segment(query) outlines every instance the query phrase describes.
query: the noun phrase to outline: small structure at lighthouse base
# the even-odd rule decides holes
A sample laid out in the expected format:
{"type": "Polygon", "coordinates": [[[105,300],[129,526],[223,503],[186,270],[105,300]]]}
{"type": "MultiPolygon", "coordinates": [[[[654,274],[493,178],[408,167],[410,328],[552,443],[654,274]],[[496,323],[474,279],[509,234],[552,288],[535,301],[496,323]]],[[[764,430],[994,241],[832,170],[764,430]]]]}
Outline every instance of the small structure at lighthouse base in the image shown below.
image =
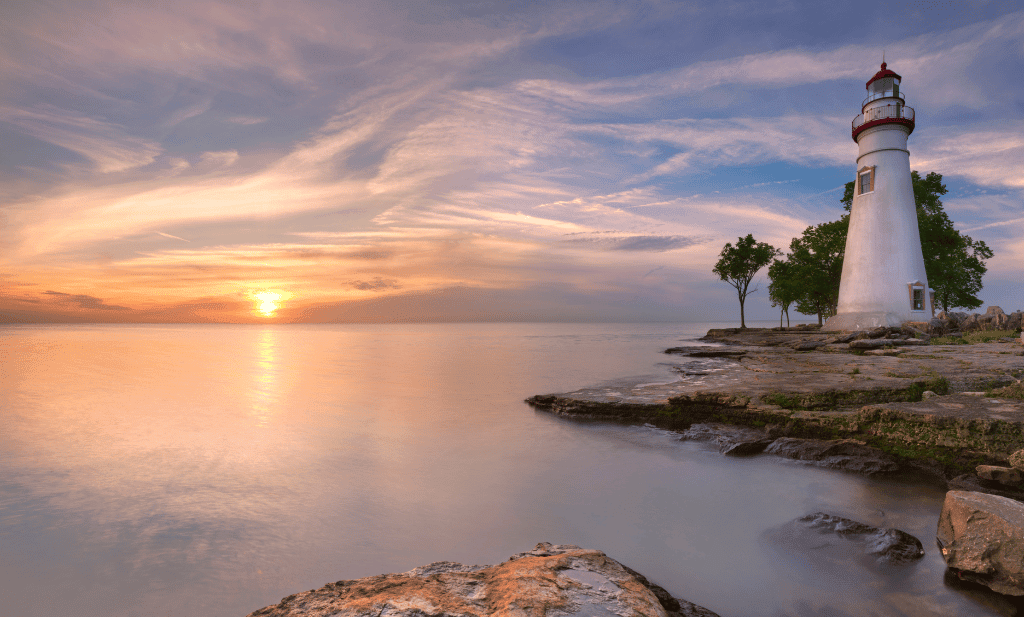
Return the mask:
{"type": "Polygon", "coordinates": [[[906,106],[900,87],[901,76],[887,69],[883,61],[880,71],[867,82],[868,97],[862,103],[862,113],[853,120],[852,137],[858,145],[857,171],[836,314],[827,320],[822,329],[833,331],[863,330],[883,326],[899,326],[908,321],[926,321],[933,316],[933,294],[928,286],[914,199],[907,141],[915,125],[914,109],[906,106]]]}

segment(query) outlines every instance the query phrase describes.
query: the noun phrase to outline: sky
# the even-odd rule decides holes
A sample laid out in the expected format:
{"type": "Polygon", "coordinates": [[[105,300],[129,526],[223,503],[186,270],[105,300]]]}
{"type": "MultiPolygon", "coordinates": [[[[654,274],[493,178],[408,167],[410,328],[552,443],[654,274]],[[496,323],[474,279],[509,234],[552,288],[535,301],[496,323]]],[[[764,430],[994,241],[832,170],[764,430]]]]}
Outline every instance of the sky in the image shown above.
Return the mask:
{"type": "MultiPolygon", "coordinates": [[[[884,53],[918,119],[909,143],[912,169],[942,174],[949,191],[942,201],[958,229],[995,250],[979,298],[1008,312],[1024,308],[1024,26],[1020,2],[620,1],[421,2],[294,0],[287,2],[6,0],[0,8],[0,322],[223,322],[242,323],[448,321],[726,321],[740,318],[735,290],[711,273],[723,245],[747,234],[783,249],[808,226],[840,218],[843,185],[854,178],[856,150],[849,128],[884,53]]],[[[747,319],[777,319],[762,270],[759,288],[747,301],[747,319]]]]}

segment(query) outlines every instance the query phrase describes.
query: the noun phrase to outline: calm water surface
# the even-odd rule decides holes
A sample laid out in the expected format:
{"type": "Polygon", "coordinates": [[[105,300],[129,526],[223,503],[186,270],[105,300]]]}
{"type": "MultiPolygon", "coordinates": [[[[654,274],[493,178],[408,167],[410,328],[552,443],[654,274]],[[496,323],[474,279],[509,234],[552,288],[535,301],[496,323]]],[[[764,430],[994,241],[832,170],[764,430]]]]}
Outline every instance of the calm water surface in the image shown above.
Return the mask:
{"type": "Polygon", "coordinates": [[[700,335],[713,324],[461,324],[457,325],[203,326],[5,326],[0,335],[0,614],[15,616],[241,616],[290,594],[332,581],[406,570],[438,560],[491,564],[545,541],[599,548],[677,594],[729,616],[995,615],[943,584],[943,564],[932,542],[943,491],[914,483],[876,481],[771,458],[731,459],[654,429],[570,422],[530,408],[521,401],[532,394],[571,390],[627,376],[670,381],[664,349],[700,335]],[[818,509],[905,530],[922,539],[928,555],[916,565],[886,574],[854,560],[838,567],[827,559],[788,555],[760,539],[764,530],[818,509]]]}

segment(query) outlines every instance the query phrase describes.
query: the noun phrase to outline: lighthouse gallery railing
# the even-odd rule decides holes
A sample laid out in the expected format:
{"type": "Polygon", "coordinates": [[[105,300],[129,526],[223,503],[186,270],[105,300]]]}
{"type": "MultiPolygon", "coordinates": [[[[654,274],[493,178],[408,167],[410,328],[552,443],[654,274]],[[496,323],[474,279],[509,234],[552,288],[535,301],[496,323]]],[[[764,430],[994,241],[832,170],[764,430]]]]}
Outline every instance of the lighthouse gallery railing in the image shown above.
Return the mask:
{"type": "Polygon", "coordinates": [[[896,104],[891,104],[870,109],[854,118],[852,122],[852,129],[855,130],[859,127],[867,123],[885,119],[899,119],[913,122],[915,118],[914,109],[910,107],[896,104]]]}

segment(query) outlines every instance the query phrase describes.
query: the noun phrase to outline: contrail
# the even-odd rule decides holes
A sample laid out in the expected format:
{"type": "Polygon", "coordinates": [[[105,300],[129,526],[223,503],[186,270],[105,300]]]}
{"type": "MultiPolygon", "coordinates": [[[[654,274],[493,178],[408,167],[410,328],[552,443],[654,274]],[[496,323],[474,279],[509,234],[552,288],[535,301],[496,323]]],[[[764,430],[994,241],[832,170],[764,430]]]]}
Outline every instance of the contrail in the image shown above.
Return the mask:
{"type": "Polygon", "coordinates": [[[158,231],[154,232],[165,237],[180,240],[187,242],[191,242],[189,240],[176,236],[162,232],[158,231]]]}

